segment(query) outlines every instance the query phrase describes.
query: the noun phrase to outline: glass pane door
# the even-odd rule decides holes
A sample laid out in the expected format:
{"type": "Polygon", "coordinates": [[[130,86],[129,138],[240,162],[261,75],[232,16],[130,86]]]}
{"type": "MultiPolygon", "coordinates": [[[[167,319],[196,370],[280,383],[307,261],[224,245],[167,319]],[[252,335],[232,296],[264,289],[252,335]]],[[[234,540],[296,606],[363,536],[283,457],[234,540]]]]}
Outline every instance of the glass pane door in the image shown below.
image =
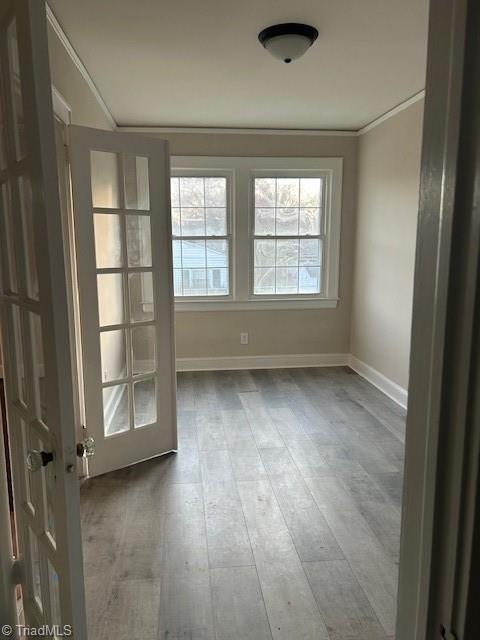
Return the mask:
{"type": "Polygon", "coordinates": [[[89,466],[93,476],[176,448],[175,410],[175,381],[170,264],[169,169],[165,142],[129,135],[71,127],[74,200],[83,348],[86,371],[85,388],[88,433],[96,437],[97,453],[89,466]]]}
{"type": "Polygon", "coordinates": [[[71,629],[78,640],[86,639],[84,592],[80,529],[79,488],[76,467],[74,395],[68,326],[67,290],[57,170],[51,159],[56,157],[48,57],[45,4],[28,0],[2,4],[0,28],[0,310],[9,439],[14,490],[15,524],[20,566],[19,585],[11,584],[17,595],[21,589],[24,618],[16,621],[34,628],[30,634],[43,625],[56,626],[53,638],[71,629]]]}

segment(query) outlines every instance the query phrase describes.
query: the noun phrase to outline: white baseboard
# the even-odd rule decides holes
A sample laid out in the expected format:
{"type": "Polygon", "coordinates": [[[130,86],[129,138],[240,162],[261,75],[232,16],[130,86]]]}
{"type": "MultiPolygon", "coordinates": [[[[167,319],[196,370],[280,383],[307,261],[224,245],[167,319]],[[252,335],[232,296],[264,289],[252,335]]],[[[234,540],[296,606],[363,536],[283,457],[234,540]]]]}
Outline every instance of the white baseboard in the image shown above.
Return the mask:
{"type": "Polygon", "coordinates": [[[408,391],[382,374],[377,370],[350,354],[349,361],[349,366],[360,375],[372,384],[398,404],[405,409],[407,409],[408,399],[408,391]]]}
{"type": "Polygon", "coordinates": [[[345,366],[349,364],[349,354],[288,354],[283,355],[238,356],[228,357],[182,358],[177,358],[176,363],[177,371],[200,371],[254,369],[285,368],[314,367],[339,366],[345,366]]]}

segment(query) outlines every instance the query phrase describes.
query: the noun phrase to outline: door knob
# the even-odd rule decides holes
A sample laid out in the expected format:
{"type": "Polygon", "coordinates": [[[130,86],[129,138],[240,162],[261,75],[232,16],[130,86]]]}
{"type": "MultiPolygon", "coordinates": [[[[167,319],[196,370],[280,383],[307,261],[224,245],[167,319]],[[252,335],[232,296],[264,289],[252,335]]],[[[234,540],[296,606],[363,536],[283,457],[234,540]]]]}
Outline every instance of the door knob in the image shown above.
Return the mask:
{"type": "Polygon", "coordinates": [[[95,441],[93,437],[85,437],[81,442],[77,443],[77,457],[92,457],[95,453],[95,441]]]}
{"type": "Polygon", "coordinates": [[[26,464],[29,471],[34,472],[38,471],[42,467],[47,466],[54,458],[53,452],[48,452],[35,450],[31,450],[27,452],[26,460],[26,464]]]}

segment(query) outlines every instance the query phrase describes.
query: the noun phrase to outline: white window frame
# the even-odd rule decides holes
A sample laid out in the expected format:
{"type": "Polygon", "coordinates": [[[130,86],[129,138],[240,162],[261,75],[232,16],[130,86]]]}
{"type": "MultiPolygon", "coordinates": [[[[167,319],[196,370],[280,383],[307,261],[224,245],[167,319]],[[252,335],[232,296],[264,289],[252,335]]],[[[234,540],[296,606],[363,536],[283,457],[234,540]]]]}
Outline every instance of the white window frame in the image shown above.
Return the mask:
{"type": "Polygon", "coordinates": [[[229,255],[228,264],[229,292],[227,295],[218,294],[220,295],[175,296],[175,304],[180,303],[184,304],[191,303],[195,305],[195,310],[198,310],[198,303],[213,302],[219,303],[230,302],[234,300],[233,293],[233,260],[232,256],[234,248],[233,202],[233,171],[225,168],[217,169],[201,169],[190,168],[180,169],[174,168],[173,159],[172,157],[171,177],[221,177],[226,178],[226,235],[218,236],[200,236],[194,238],[193,236],[174,236],[172,232],[172,240],[193,239],[215,239],[227,241],[229,255]]]}
{"type": "Polygon", "coordinates": [[[230,200],[230,208],[227,201],[227,229],[231,234],[229,260],[230,296],[213,296],[175,297],[175,311],[212,311],[335,308],[338,302],[343,158],[334,157],[316,158],[297,158],[184,156],[171,156],[172,177],[194,175],[192,176],[225,175],[231,177],[227,182],[227,196],[230,200]],[[254,177],[286,177],[321,177],[325,179],[324,238],[322,264],[322,285],[320,294],[289,294],[261,295],[253,294],[254,177]]]}

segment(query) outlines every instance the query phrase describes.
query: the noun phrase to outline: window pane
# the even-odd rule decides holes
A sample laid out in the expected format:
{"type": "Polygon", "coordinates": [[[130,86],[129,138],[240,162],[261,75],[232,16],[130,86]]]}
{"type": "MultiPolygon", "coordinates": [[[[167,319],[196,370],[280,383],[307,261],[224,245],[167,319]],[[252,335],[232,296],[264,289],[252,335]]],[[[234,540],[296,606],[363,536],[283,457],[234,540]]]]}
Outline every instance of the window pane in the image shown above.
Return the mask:
{"type": "Polygon", "coordinates": [[[39,296],[39,290],[35,250],[35,234],[33,213],[32,192],[31,185],[29,179],[25,177],[19,177],[18,182],[20,200],[25,264],[26,271],[25,275],[27,291],[28,296],[33,299],[38,300],[39,296]]]}
{"type": "Polygon", "coordinates": [[[257,208],[255,211],[255,235],[275,235],[275,208],[257,208]]]}
{"type": "Polygon", "coordinates": [[[129,280],[130,316],[130,322],[140,322],[153,320],[154,316],[153,291],[153,281],[151,272],[143,272],[141,273],[129,273],[129,280]]]}
{"type": "Polygon", "coordinates": [[[182,268],[182,241],[178,240],[173,240],[172,244],[173,264],[174,268],[182,268]]]}
{"type": "Polygon", "coordinates": [[[126,358],[126,352],[125,331],[123,330],[117,330],[101,332],[100,338],[102,373],[102,378],[103,382],[107,382],[120,379],[125,377],[127,373],[126,358]]]}
{"type": "Polygon", "coordinates": [[[320,240],[316,239],[300,239],[300,257],[299,264],[303,266],[321,266],[320,253],[320,240]]]}
{"type": "Polygon", "coordinates": [[[40,610],[43,610],[43,601],[41,588],[40,571],[40,558],[37,540],[32,530],[28,526],[29,538],[29,552],[30,568],[29,566],[31,583],[29,586],[33,597],[40,610]]]}
{"type": "Polygon", "coordinates": [[[32,339],[33,375],[35,398],[35,411],[38,419],[48,426],[49,422],[48,418],[47,401],[46,378],[42,328],[41,320],[40,316],[34,313],[30,312],[31,334],[32,339]]]}
{"type": "Polygon", "coordinates": [[[11,80],[11,90],[13,97],[13,102],[15,125],[15,139],[16,153],[17,161],[26,156],[26,142],[22,92],[19,57],[18,51],[16,22],[14,19],[8,27],[7,32],[8,50],[9,64],[11,80]]]}
{"type": "Polygon", "coordinates": [[[203,208],[182,207],[180,212],[181,220],[181,235],[188,236],[205,236],[205,209],[203,208]]]}
{"type": "Polygon", "coordinates": [[[204,179],[201,177],[180,177],[180,207],[205,207],[205,200],[204,179]]]}
{"type": "Polygon", "coordinates": [[[60,603],[59,582],[58,575],[48,559],[49,586],[50,584],[50,598],[51,618],[54,625],[60,626],[62,623],[60,609],[60,603]]]}
{"type": "Polygon", "coordinates": [[[278,208],[276,211],[276,235],[298,235],[298,224],[299,214],[297,208],[278,208]]]}
{"type": "Polygon", "coordinates": [[[121,384],[108,387],[103,389],[104,428],[104,433],[107,436],[129,430],[130,426],[128,399],[128,388],[127,384],[121,384]]]}
{"type": "Polygon", "coordinates": [[[259,295],[274,294],[275,292],[275,268],[255,268],[254,275],[254,293],[259,295]]]}
{"type": "Polygon", "coordinates": [[[298,266],[298,259],[299,245],[298,240],[277,240],[277,253],[276,264],[280,266],[298,266]]]}
{"type": "Polygon", "coordinates": [[[0,205],[2,209],[2,221],[1,248],[4,258],[5,271],[3,275],[3,285],[6,291],[10,291],[16,293],[18,292],[18,285],[15,252],[14,227],[11,191],[10,182],[1,185],[1,200],[0,205]]]}
{"type": "Polygon", "coordinates": [[[171,206],[174,207],[178,207],[180,206],[179,183],[179,178],[175,177],[171,177],[171,206]]]}
{"type": "Polygon", "coordinates": [[[171,213],[172,234],[173,236],[177,236],[181,234],[180,213],[180,208],[176,207],[177,208],[172,208],[171,213]]]}
{"type": "Polygon", "coordinates": [[[98,292],[99,320],[100,326],[120,324],[124,322],[124,307],[123,284],[122,274],[98,274],[97,279],[98,292]]]}
{"type": "Polygon", "coordinates": [[[298,293],[298,268],[286,267],[278,267],[276,270],[276,293],[281,294],[294,294],[298,293]]]}
{"type": "Polygon", "coordinates": [[[322,184],[323,182],[321,178],[300,178],[300,207],[320,207],[322,203],[322,184]]]}
{"type": "Polygon", "coordinates": [[[182,240],[182,264],[183,268],[206,268],[206,253],[205,240],[182,240]]]}
{"type": "Polygon", "coordinates": [[[128,262],[128,266],[133,267],[147,267],[152,265],[152,250],[151,241],[150,216],[146,215],[127,215],[126,220],[127,248],[128,262]]]}
{"type": "Polygon", "coordinates": [[[132,371],[134,375],[153,372],[155,369],[155,328],[151,326],[134,327],[131,331],[132,351],[132,371]]]}
{"type": "Polygon", "coordinates": [[[207,294],[206,287],[206,269],[183,269],[183,292],[185,296],[205,295],[207,294]]]}
{"type": "Polygon", "coordinates": [[[207,294],[212,295],[228,295],[229,291],[228,273],[228,269],[224,268],[208,268],[207,271],[207,285],[208,289],[207,294]]]}
{"type": "Polygon", "coordinates": [[[205,180],[205,207],[226,207],[226,178],[222,177],[207,177],[205,180]]]}
{"type": "Polygon", "coordinates": [[[173,274],[174,295],[179,296],[183,295],[183,278],[182,269],[174,269],[173,274]]]}
{"type": "Polygon", "coordinates": [[[148,379],[134,383],[134,412],[135,420],[134,424],[136,428],[154,423],[156,420],[156,389],[154,379],[148,379]]]}
{"type": "Polygon", "coordinates": [[[276,246],[276,240],[255,240],[254,244],[255,262],[255,267],[260,267],[275,266],[276,246]]]}
{"type": "Polygon", "coordinates": [[[255,208],[270,207],[275,207],[276,203],[276,178],[255,178],[255,208]]]}
{"type": "Polygon", "coordinates": [[[299,293],[308,294],[315,294],[320,292],[320,267],[299,267],[299,293]]]}
{"type": "Polygon", "coordinates": [[[27,403],[26,378],[26,365],[24,351],[23,335],[21,314],[21,310],[19,306],[12,304],[11,308],[15,347],[15,361],[17,372],[17,388],[16,390],[18,399],[26,405],[27,403]]]}
{"type": "Polygon", "coordinates": [[[228,246],[227,241],[223,240],[207,240],[206,245],[207,267],[228,267],[228,246]]]}
{"type": "Polygon", "coordinates": [[[318,235],[320,232],[320,215],[321,217],[320,209],[316,208],[301,208],[299,215],[299,235],[318,235]]]}
{"type": "Polygon", "coordinates": [[[207,208],[206,213],[206,235],[216,235],[221,236],[227,234],[226,208],[207,208]]]}
{"type": "Polygon", "coordinates": [[[125,155],[123,159],[124,167],[125,205],[127,209],[147,210],[150,209],[149,168],[149,163],[147,157],[125,155]]]}
{"type": "Polygon", "coordinates": [[[115,153],[95,151],[91,151],[91,177],[92,203],[94,208],[119,208],[119,180],[118,157],[115,153]]]}
{"type": "Polygon", "coordinates": [[[299,203],[299,192],[300,178],[277,178],[276,203],[277,207],[298,207],[299,203]]]}
{"type": "MultiPolygon", "coordinates": [[[[22,460],[26,460],[29,452],[35,449],[40,450],[38,446],[38,441],[33,430],[25,422],[19,418],[14,418],[16,423],[17,419],[20,426],[21,434],[22,460]]],[[[25,479],[25,485],[24,495],[21,501],[25,501],[32,512],[36,513],[38,508],[37,499],[37,494],[35,491],[35,480],[32,473],[27,467],[26,465],[22,465],[25,479]]]]}
{"type": "Polygon", "coordinates": [[[120,216],[116,214],[102,214],[96,213],[94,216],[94,229],[96,260],[97,268],[117,268],[123,266],[122,253],[122,244],[121,235],[120,216]]]}

